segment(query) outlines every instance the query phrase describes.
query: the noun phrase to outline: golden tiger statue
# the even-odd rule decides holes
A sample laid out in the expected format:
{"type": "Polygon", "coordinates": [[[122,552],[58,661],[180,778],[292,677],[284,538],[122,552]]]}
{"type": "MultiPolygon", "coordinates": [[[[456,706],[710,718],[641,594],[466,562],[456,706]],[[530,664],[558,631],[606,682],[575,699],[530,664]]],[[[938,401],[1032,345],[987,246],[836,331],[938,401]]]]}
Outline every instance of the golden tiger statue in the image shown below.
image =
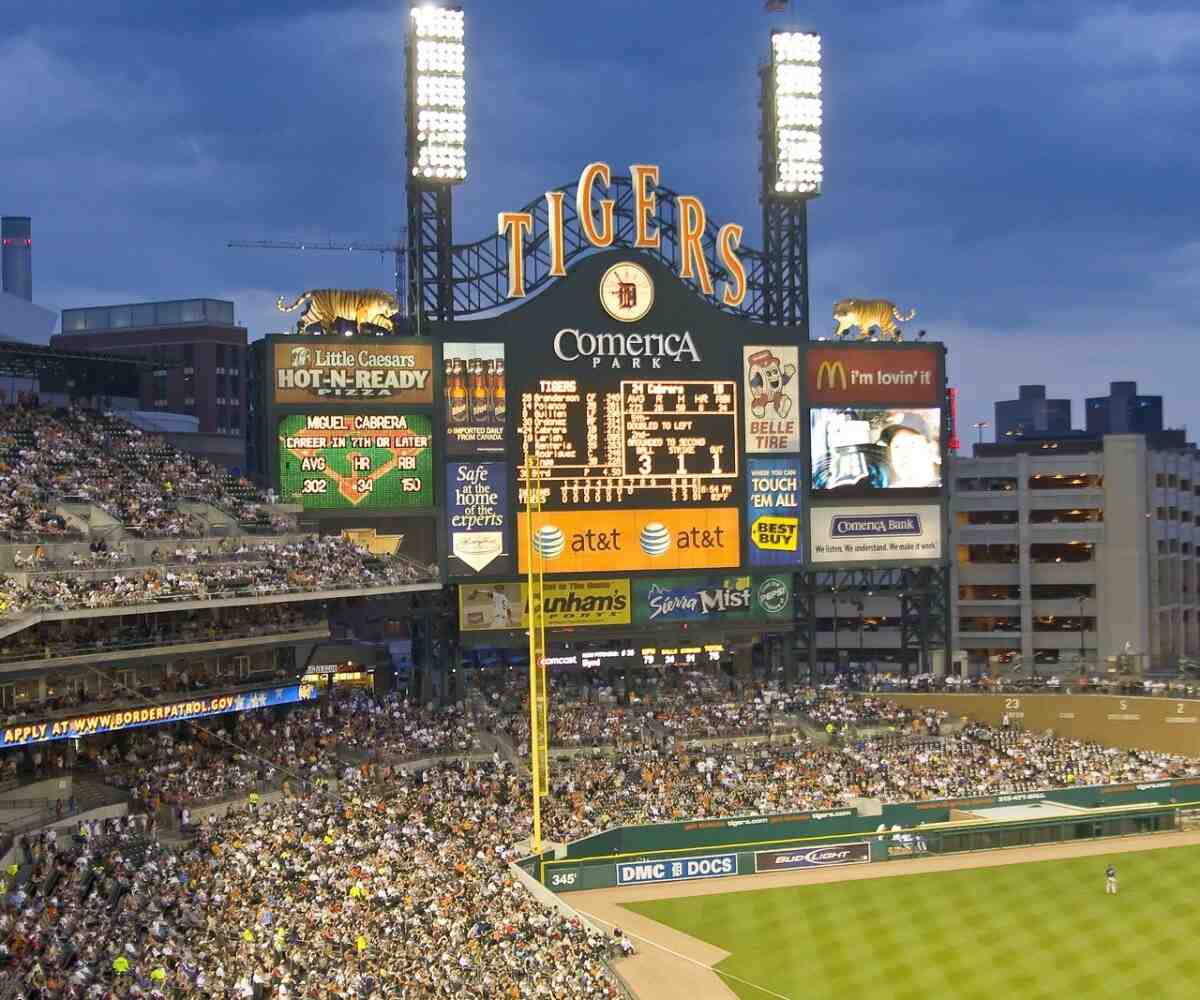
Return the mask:
{"type": "Polygon", "coordinates": [[[306,290],[289,306],[281,295],[277,301],[277,308],[282,312],[291,312],[307,300],[307,305],[296,325],[296,333],[303,333],[313,326],[320,326],[327,336],[337,333],[337,320],[352,322],[360,333],[364,324],[377,326],[391,333],[395,332],[392,317],[400,311],[396,295],[377,289],[349,290],[331,289],[306,290]]]}
{"type": "Polygon", "coordinates": [[[869,339],[872,326],[879,328],[881,339],[902,340],[902,332],[896,325],[896,321],[907,322],[915,317],[917,311],[913,308],[907,316],[902,315],[893,302],[883,299],[866,300],[851,298],[837,301],[833,308],[833,315],[837,323],[835,335],[839,340],[851,328],[857,326],[859,330],[859,339],[869,339]]]}

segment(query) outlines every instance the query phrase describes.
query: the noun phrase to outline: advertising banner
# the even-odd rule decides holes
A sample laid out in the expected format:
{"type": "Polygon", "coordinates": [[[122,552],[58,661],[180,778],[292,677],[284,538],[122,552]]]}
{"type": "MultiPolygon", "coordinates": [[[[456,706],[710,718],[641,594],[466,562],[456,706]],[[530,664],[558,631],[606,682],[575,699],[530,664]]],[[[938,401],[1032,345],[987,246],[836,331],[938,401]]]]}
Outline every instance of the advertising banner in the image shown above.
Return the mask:
{"type": "Polygon", "coordinates": [[[791,619],[792,597],[790,576],[783,575],[762,577],[709,575],[658,579],[638,579],[634,581],[634,623],[642,625],[681,622],[716,622],[720,623],[781,618],[791,619]]]}
{"type": "Polygon", "coordinates": [[[304,509],[383,510],[429,508],[433,506],[433,460],[431,416],[424,414],[342,414],[295,414],[282,417],[278,425],[279,484],[282,502],[300,504],[304,509]]]}
{"type": "MultiPolygon", "coordinates": [[[[543,606],[546,616],[546,627],[553,628],[585,626],[631,625],[630,583],[628,579],[599,579],[579,581],[545,581],[543,588],[543,606]]],[[[498,583],[494,584],[459,584],[459,627],[461,631],[486,631],[528,627],[527,586],[522,583],[498,583]]]]}
{"type": "MultiPolygon", "coordinates": [[[[735,508],[680,508],[647,510],[608,510],[548,511],[538,515],[534,543],[543,558],[545,574],[737,567],[740,563],[739,511],[735,508]]],[[[528,514],[518,512],[518,540],[519,572],[527,572],[528,514]]]]}
{"type": "Polygon", "coordinates": [[[810,560],[815,563],[849,563],[894,560],[935,560],[943,558],[941,509],[936,504],[921,505],[852,507],[847,506],[811,507],[808,515],[811,529],[810,560]]]}
{"type": "Polygon", "coordinates": [[[507,463],[499,462],[452,463],[447,466],[446,504],[449,541],[448,573],[452,576],[470,576],[484,572],[507,573],[512,569],[507,543],[509,532],[509,504],[507,463]]]}
{"type": "Polygon", "coordinates": [[[827,346],[812,343],[807,350],[807,392],[809,405],[883,404],[940,406],[942,389],[939,378],[939,349],[926,346],[896,349],[892,344],[883,349],[848,346],[827,346]]]}
{"type": "Polygon", "coordinates": [[[432,344],[373,340],[368,343],[328,338],[287,338],[287,342],[276,341],[273,346],[273,371],[274,401],[276,405],[310,405],[316,403],[346,404],[347,400],[366,405],[433,404],[432,344]]]}
{"type": "Polygon", "coordinates": [[[5,728],[0,737],[0,748],[100,734],[141,727],[314,700],[319,696],[316,688],[307,684],[293,684],[280,687],[238,694],[210,696],[156,706],[117,710],[30,723],[5,728]]]}
{"type": "Polygon", "coordinates": [[[870,863],[870,845],[866,842],[848,842],[835,844],[826,844],[814,847],[806,846],[790,850],[755,851],[755,873],[771,872],[796,869],[823,868],[870,863]]]}
{"type": "Polygon", "coordinates": [[[801,471],[797,459],[748,459],[747,507],[748,547],[750,563],[756,566],[790,566],[803,562],[803,550],[800,540],[801,471]]]}
{"type": "Polygon", "coordinates": [[[618,885],[641,884],[725,877],[738,874],[738,857],[735,852],[701,857],[677,858],[668,860],[618,863],[616,867],[618,885]]]}
{"type": "Polygon", "coordinates": [[[746,452],[755,454],[796,452],[800,450],[800,418],[798,366],[799,350],[798,346],[744,346],[744,386],[746,437],[746,452]]]}
{"type": "Polygon", "coordinates": [[[504,366],[504,345],[499,343],[444,343],[443,348],[443,392],[446,420],[446,452],[451,456],[502,455],[505,450],[503,437],[507,412],[507,387],[504,366]]]}
{"type": "Polygon", "coordinates": [[[899,489],[939,489],[942,485],[941,432],[941,409],[815,408],[810,411],[811,485],[814,493],[869,494],[899,489]]]}

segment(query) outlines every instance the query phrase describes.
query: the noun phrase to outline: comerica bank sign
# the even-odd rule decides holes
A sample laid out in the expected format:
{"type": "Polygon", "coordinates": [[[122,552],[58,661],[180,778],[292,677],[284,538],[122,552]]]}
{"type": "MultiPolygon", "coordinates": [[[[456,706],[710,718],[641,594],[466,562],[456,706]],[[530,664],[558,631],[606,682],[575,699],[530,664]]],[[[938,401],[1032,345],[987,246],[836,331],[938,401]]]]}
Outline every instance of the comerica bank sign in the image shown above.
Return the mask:
{"type": "Polygon", "coordinates": [[[649,334],[591,333],[571,328],[565,328],[558,331],[553,340],[553,352],[562,361],[571,362],[584,358],[590,359],[593,369],[598,367],[641,369],[644,361],[647,369],[661,369],[663,360],[668,359],[676,363],[690,362],[700,363],[701,355],[692,338],[691,333],[686,331],[681,334],[649,334]]]}

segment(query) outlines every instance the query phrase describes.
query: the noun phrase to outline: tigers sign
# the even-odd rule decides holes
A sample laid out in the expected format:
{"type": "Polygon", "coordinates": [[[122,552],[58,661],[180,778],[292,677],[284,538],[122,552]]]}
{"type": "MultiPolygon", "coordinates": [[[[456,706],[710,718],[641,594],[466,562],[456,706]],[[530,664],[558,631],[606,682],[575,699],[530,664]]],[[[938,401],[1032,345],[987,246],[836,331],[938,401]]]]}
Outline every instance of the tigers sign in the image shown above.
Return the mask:
{"type": "Polygon", "coordinates": [[[891,343],[879,346],[810,346],[807,352],[807,385],[809,402],[813,404],[847,403],[883,403],[895,405],[923,404],[940,405],[943,392],[941,383],[939,349],[931,346],[903,346],[891,343]]]}
{"type": "Polygon", "coordinates": [[[423,343],[355,339],[338,341],[331,338],[289,338],[273,343],[273,371],[274,401],[277,405],[354,402],[368,405],[433,404],[432,345],[423,343]]]}

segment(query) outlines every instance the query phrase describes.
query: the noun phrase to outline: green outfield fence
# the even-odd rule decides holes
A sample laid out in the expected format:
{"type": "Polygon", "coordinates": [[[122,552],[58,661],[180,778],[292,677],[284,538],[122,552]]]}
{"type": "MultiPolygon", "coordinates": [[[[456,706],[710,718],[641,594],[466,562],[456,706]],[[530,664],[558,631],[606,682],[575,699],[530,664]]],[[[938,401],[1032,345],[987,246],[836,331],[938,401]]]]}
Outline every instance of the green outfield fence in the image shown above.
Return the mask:
{"type": "Polygon", "coordinates": [[[547,887],[557,892],[867,863],[931,855],[1170,831],[1178,828],[1178,811],[1200,806],[1199,778],[1135,784],[1083,787],[885,806],[881,815],[863,816],[853,809],[709,820],[617,828],[570,844],[562,849],[525,859],[521,865],[547,887]],[[1087,810],[1080,814],[994,822],[952,819],[952,813],[1038,802],[1057,803],[1087,810]]]}

